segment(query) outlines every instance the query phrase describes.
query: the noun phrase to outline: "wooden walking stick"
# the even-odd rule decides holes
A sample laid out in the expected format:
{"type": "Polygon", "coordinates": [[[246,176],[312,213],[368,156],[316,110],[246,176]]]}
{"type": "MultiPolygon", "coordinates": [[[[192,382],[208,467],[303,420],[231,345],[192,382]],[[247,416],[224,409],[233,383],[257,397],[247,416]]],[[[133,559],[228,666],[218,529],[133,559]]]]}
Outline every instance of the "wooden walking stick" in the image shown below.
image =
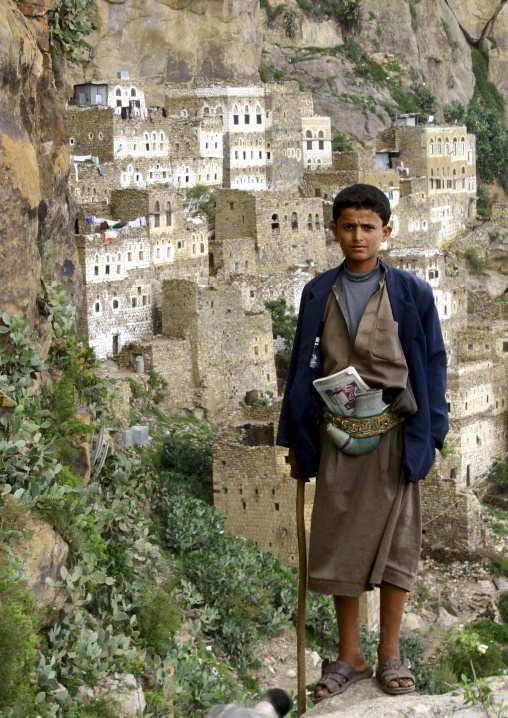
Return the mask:
{"type": "Polygon", "coordinates": [[[298,694],[298,717],[306,712],[306,688],[305,665],[305,630],[306,596],[307,572],[307,560],[305,526],[304,512],[305,492],[305,482],[298,478],[297,483],[296,512],[297,526],[297,534],[299,557],[299,581],[297,627],[297,666],[298,684],[297,688],[298,694]]]}

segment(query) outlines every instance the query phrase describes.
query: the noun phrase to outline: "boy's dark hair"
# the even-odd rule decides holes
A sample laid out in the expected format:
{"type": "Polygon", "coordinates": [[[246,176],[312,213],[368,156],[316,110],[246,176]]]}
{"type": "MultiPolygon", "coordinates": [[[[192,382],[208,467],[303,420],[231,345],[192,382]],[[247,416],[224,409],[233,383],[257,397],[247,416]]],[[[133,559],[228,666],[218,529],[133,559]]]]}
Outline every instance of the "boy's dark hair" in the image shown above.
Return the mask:
{"type": "Polygon", "coordinates": [[[391,212],[389,200],[383,192],[375,186],[366,184],[356,184],[345,188],[337,194],[334,201],[333,208],[333,217],[336,222],[343,209],[351,207],[358,209],[370,209],[379,215],[382,220],[383,226],[387,225],[390,218],[391,212]]]}
{"type": "Polygon", "coordinates": [[[265,698],[267,700],[272,704],[279,717],[282,718],[291,710],[293,703],[286,691],[278,688],[274,688],[267,691],[265,698]]]}

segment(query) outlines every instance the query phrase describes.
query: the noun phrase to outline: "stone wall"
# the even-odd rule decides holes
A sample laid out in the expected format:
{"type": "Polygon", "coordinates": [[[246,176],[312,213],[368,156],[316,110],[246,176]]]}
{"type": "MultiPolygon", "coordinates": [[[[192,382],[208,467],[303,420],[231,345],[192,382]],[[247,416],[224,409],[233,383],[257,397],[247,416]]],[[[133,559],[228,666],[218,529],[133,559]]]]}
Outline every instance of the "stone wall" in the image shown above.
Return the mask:
{"type": "MultiPolygon", "coordinates": [[[[270,552],[286,564],[298,566],[298,550],[296,530],[296,481],[290,477],[287,449],[274,446],[278,409],[275,409],[272,416],[276,423],[254,423],[255,415],[249,414],[250,428],[232,427],[217,438],[214,444],[213,473],[214,506],[226,516],[226,525],[229,532],[252,540],[261,548],[270,552]]],[[[310,521],[315,489],[315,483],[310,483],[306,485],[305,518],[307,533],[310,529],[310,521]]]]}
{"type": "Polygon", "coordinates": [[[276,396],[277,387],[270,317],[268,313],[246,314],[242,308],[239,294],[229,291],[200,287],[190,282],[178,281],[163,282],[163,307],[162,328],[164,336],[175,339],[189,338],[192,348],[192,359],[195,385],[201,389],[202,406],[214,415],[226,409],[232,411],[250,390],[270,391],[276,396]]]}
{"type": "Polygon", "coordinates": [[[322,270],[326,268],[326,251],[322,205],[319,199],[300,198],[272,192],[251,194],[244,192],[223,190],[218,193],[216,216],[216,235],[224,239],[247,237],[254,237],[258,260],[258,272],[272,272],[285,271],[287,267],[299,265],[315,266],[322,270]]]}
{"type": "Polygon", "coordinates": [[[99,156],[100,162],[110,162],[114,160],[114,131],[113,126],[114,110],[110,108],[95,106],[91,108],[68,107],[66,115],[66,125],[71,161],[73,155],[83,156],[88,155],[99,156]]]}
{"type": "Polygon", "coordinates": [[[468,490],[455,478],[459,470],[456,466],[456,457],[452,455],[445,459],[438,454],[435,464],[427,477],[420,482],[422,509],[422,531],[424,540],[433,546],[442,545],[448,547],[463,547],[473,548],[486,545],[487,539],[484,527],[481,504],[472,491],[468,490]]]}

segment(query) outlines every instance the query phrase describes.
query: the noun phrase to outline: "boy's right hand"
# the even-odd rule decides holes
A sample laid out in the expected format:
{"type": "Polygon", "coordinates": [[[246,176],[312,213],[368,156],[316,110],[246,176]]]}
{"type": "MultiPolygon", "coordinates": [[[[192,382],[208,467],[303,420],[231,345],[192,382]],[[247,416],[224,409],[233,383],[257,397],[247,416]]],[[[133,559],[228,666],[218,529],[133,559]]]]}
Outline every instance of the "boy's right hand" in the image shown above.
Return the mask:
{"type": "Polygon", "coordinates": [[[291,446],[289,450],[288,456],[290,465],[290,475],[292,478],[307,482],[309,481],[309,479],[300,477],[298,471],[297,463],[296,460],[293,447],[291,446]]]}

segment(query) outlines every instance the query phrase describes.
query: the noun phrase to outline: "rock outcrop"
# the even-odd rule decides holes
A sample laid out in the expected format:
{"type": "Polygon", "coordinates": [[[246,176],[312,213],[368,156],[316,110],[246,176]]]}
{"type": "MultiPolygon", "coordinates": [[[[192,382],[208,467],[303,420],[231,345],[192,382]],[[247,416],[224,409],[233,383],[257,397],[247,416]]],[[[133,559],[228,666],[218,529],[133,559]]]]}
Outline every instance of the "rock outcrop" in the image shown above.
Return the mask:
{"type": "Polygon", "coordinates": [[[52,587],[46,583],[46,578],[50,578],[54,582],[61,581],[60,568],[66,564],[69,548],[66,542],[54,530],[49,524],[38,519],[32,518],[27,527],[26,538],[14,540],[11,545],[14,554],[23,565],[24,573],[24,579],[36,601],[39,608],[43,609],[52,606],[58,609],[64,605],[68,597],[68,592],[64,589],[52,587]]]}
{"type": "Polygon", "coordinates": [[[259,0],[128,0],[98,0],[98,14],[94,19],[99,28],[89,37],[94,49],[93,58],[88,63],[72,69],[70,76],[74,82],[99,78],[116,78],[118,70],[128,70],[133,78],[144,78],[150,103],[162,105],[165,82],[187,82],[196,77],[215,79],[259,80],[258,70],[262,47],[262,36],[259,17],[259,0]]]}
{"type": "Polygon", "coordinates": [[[54,246],[52,259],[57,277],[64,283],[69,283],[74,300],[80,301],[81,279],[73,237],[73,206],[67,190],[68,158],[64,118],[64,105],[55,86],[52,59],[49,53],[49,35],[46,15],[48,8],[44,3],[17,3],[8,0],[0,4],[0,74],[2,78],[0,120],[0,166],[2,170],[2,181],[0,185],[0,208],[3,220],[0,229],[0,262],[2,269],[2,281],[0,285],[0,307],[11,314],[15,312],[34,320],[36,316],[35,300],[39,284],[42,248],[45,242],[52,241],[54,246]]]}
{"type": "MultiPolygon", "coordinates": [[[[323,718],[365,718],[414,718],[448,718],[455,716],[462,718],[479,718],[486,715],[482,704],[465,706],[463,690],[458,690],[442,695],[420,695],[416,693],[397,696],[385,695],[373,678],[354,684],[342,694],[325,700],[306,714],[310,718],[319,716],[323,718]]],[[[505,676],[492,679],[497,705],[508,698],[508,680],[505,676]]]]}

